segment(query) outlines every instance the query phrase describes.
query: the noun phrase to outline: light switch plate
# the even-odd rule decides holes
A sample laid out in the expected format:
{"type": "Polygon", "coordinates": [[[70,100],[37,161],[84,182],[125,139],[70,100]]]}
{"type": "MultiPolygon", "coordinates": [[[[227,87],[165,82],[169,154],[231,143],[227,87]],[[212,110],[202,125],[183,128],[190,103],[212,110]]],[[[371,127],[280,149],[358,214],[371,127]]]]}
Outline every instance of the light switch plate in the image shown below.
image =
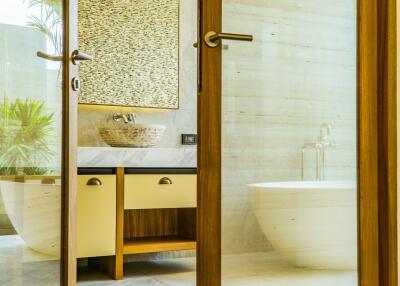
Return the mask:
{"type": "Polygon", "coordinates": [[[196,145],[197,143],[197,134],[182,134],[182,145],[196,145]]]}

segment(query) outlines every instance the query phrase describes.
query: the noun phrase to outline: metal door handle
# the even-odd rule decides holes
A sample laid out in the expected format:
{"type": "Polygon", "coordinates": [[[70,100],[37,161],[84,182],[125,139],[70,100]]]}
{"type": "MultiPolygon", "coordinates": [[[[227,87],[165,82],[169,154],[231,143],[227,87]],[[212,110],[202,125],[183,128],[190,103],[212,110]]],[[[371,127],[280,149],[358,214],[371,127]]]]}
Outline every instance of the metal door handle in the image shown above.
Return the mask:
{"type": "Polygon", "coordinates": [[[78,50],[74,50],[72,53],[71,58],[73,64],[75,65],[79,65],[80,63],[80,61],[87,60],[92,61],[93,59],[94,58],[90,55],[85,53],[78,50]]]}
{"type": "MultiPolygon", "coordinates": [[[[229,49],[229,45],[225,44],[223,44],[222,47],[223,50],[228,50],[229,49]]],[[[196,48],[198,48],[198,44],[196,41],[194,44],[193,42],[193,47],[196,48]]]]}
{"type": "Polygon", "coordinates": [[[63,56],[51,55],[41,51],[38,51],[37,54],[38,57],[48,60],[53,61],[61,61],[63,60],[63,56]]]}
{"type": "Polygon", "coordinates": [[[208,32],[207,32],[204,39],[205,39],[205,43],[210,47],[217,47],[220,43],[222,39],[230,40],[245,41],[253,41],[253,35],[238,34],[226,33],[218,33],[214,31],[210,31],[208,32]]]}
{"type": "MultiPolygon", "coordinates": [[[[87,60],[93,60],[93,57],[90,55],[85,53],[78,50],[74,50],[71,55],[71,60],[74,65],[79,65],[80,63],[80,61],[87,60]]],[[[63,56],[53,55],[51,55],[41,51],[38,51],[37,54],[38,57],[43,58],[47,60],[54,61],[61,61],[63,60],[63,56]]]]}

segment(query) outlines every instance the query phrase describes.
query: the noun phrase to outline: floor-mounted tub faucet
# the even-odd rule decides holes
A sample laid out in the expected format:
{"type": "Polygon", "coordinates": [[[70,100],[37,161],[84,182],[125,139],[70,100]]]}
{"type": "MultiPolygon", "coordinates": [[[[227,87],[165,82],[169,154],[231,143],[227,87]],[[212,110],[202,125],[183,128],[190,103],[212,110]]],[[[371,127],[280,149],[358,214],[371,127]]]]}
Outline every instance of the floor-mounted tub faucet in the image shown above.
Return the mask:
{"type": "Polygon", "coordinates": [[[306,150],[312,149],[310,150],[315,150],[316,156],[316,163],[315,161],[316,167],[316,175],[317,181],[320,176],[320,168],[319,164],[320,164],[319,160],[319,156],[321,149],[318,143],[305,143],[302,147],[301,167],[301,179],[304,180],[304,172],[305,158],[305,154],[306,150]]]}
{"type": "Polygon", "coordinates": [[[332,128],[333,127],[329,124],[325,123],[320,126],[320,134],[318,140],[318,142],[321,146],[321,152],[320,154],[322,163],[321,164],[322,168],[321,169],[320,176],[319,180],[325,180],[326,178],[325,171],[326,161],[325,150],[329,148],[336,147],[337,145],[330,140],[330,135],[332,128]]]}
{"type": "Polygon", "coordinates": [[[316,180],[321,181],[326,179],[325,172],[326,162],[326,158],[325,153],[326,149],[338,146],[330,140],[330,135],[332,128],[331,124],[323,123],[320,127],[319,135],[316,142],[309,143],[305,143],[302,147],[301,170],[301,177],[304,181],[304,174],[305,154],[306,150],[311,149],[315,149],[316,159],[315,166],[316,170],[315,174],[316,176],[316,180]]]}

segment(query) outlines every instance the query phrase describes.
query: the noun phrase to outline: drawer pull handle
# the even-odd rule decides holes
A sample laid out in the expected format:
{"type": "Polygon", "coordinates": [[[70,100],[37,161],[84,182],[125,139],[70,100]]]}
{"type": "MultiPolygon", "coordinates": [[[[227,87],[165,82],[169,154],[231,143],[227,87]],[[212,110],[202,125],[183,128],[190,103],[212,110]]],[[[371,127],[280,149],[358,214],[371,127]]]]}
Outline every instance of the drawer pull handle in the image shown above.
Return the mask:
{"type": "Polygon", "coordinates": [[[173,183],[171,179],[167,177],[164,177],[159,180],[159,184],[164,185],[169,185],[173,183]]]}
{"type": "Polygon", "coordinates": [[[101,186],[102,184],[101,180],[97,178],[92,178],[88,180],[87,185],[88,186],[101,186]]]}

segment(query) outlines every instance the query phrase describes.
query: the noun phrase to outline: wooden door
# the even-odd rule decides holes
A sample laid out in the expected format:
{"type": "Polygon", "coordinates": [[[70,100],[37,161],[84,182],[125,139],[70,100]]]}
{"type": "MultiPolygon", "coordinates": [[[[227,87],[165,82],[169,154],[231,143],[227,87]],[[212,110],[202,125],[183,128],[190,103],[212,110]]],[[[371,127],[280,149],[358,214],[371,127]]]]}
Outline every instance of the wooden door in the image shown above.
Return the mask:
{"type": "MultiPolygon", "coordinates": [[[[397,285],[397,217],[396,194],[397,190],[396,173],[396,35],[396,1],[392,0],[384,1],[369,0],[365,1],[354,1],[353,8],[346,9],[356,23],[353,30],[354,36],[353,47],[355,52],[353,59],[355,88],[353,93],[354,99],[355,130],[353,135],[356,158],[354,164],[354,179],[357,183],[354,201],[357,211],[354,217],[357,237],[355,241],[358,261],[355,283],[362,286],[397,285]]],[[[276,35],[273,27],[279,24],[279,17],[292,18],[283,12],[294,13],[299,10],[306,10],[309,14],[302,19],[311,25],[315,25],[313,34],[304,33],[303,37],[311,37],[319,33],[327,23],[320,17],[321,23],[310,20],[323,8],[325,15],[334,17],[340,8],[338,3],[331,6],[311,7],[313,3],[305,1],[287,3],[286,7],[280,7],[283,1],[244,1],[200,0],[199,4],[200,78],[198,101],[198,128],[199,136],[198,159],[198,219],[197,286],[221,286],[221,259],[222,231],[221,214],[223,207],[221,190],[224,167],[221,161],[223,157],[224,122],[229,120],[229,115],[223,113],[224,92],[230,80],[234,89],[240,87],[232,81],[240,81],[243,77],[238,74],[247,72],[245,64],[241,65],[240,59],[233,63],[235,72],[225,75],[231,57],[224,55],[231,49],[238,49],[244,63],[254,53],[269,53],[266,39],[272,39],[276,35]],[[257,33],[257,31],[246,31],[247,22],[257,15],[258,25],[269,24],[271,28],[264,31],[263,38],[253,37],[258,49],[252,51],[246,43],[241,46],[222,41],[229,46],[217,42],[216,47],[211,47],[203,40],[209,31],[235,33],[257,33]],[[260,15],[269,8],[276,20],[261,19],[260,15]],[[236,14],[236,23],[225,18],[236,14]],[[223,31],[223,22],[228,24],[229,31],[223,31]],[[265,41],[265,47],[260,48],[259,41],[265,41]],[[243,13],[239,13],[247,6],[252,8],[243,13]]],[[[235,107],[249,106],[256,95],[252,94],[235,107]]],[[[274,50],[275,55],[291,54],[284,48],[274,50]]],[[[324,38],[329,43],[341,41],[337,38],[324,38]]],[[[293,72],[301,72],[298,66],[293,66],[293,72]]],[[[234,133],[239,129],[231,128],[229,132],[234,133]]],[[[295,24],[290,23],[279,32],[295,24]]],[[[339,81],[346,81],[337,74],[339,81]]],[[[265,73],[266,81],[271,74],[265,73]]],[[[324,57],[329,62],[329,54],[324,57]]],[[[312,64],[312,55],[310,61],[306,64],[312,64]]],[[[258,81],[259,87],[264,83],[258,81]]],[[[308,53],[304,48],[303,55],[308,53]]],[[[257,77],[255,70],[253,78],[257,77]]],[[[288,65],[289,61],[281,64],[288,65]]],[[[246,87],[251,89],[255,85],[246,87]]],[[[245,141],[242,148],[246,148],[245,141]]],[[[301,33],[295,36],[302,37],[301,33]]]]}
{"type": "Polygon", "coordinates": [[[14,236],[0,236],[0,257],[7,260],[0,266],[2,273],[1,282],[14,285],[76,285],[75,228],[75,199],[77,170],[76,166],[77,128],[77,91],[72,89],[71,80],[77,77],[77,66],[72,63],[72,53],[77,47],[77,0],[39,1],[6,1],[2,2],[2,12],[0,18],[0,34],[1,98],[0,127],[1,131],[0,148],[0,184],[2,204],[14,230],[14,236]],[[34,265],[35,277],[26,274],[34,265]]]}

